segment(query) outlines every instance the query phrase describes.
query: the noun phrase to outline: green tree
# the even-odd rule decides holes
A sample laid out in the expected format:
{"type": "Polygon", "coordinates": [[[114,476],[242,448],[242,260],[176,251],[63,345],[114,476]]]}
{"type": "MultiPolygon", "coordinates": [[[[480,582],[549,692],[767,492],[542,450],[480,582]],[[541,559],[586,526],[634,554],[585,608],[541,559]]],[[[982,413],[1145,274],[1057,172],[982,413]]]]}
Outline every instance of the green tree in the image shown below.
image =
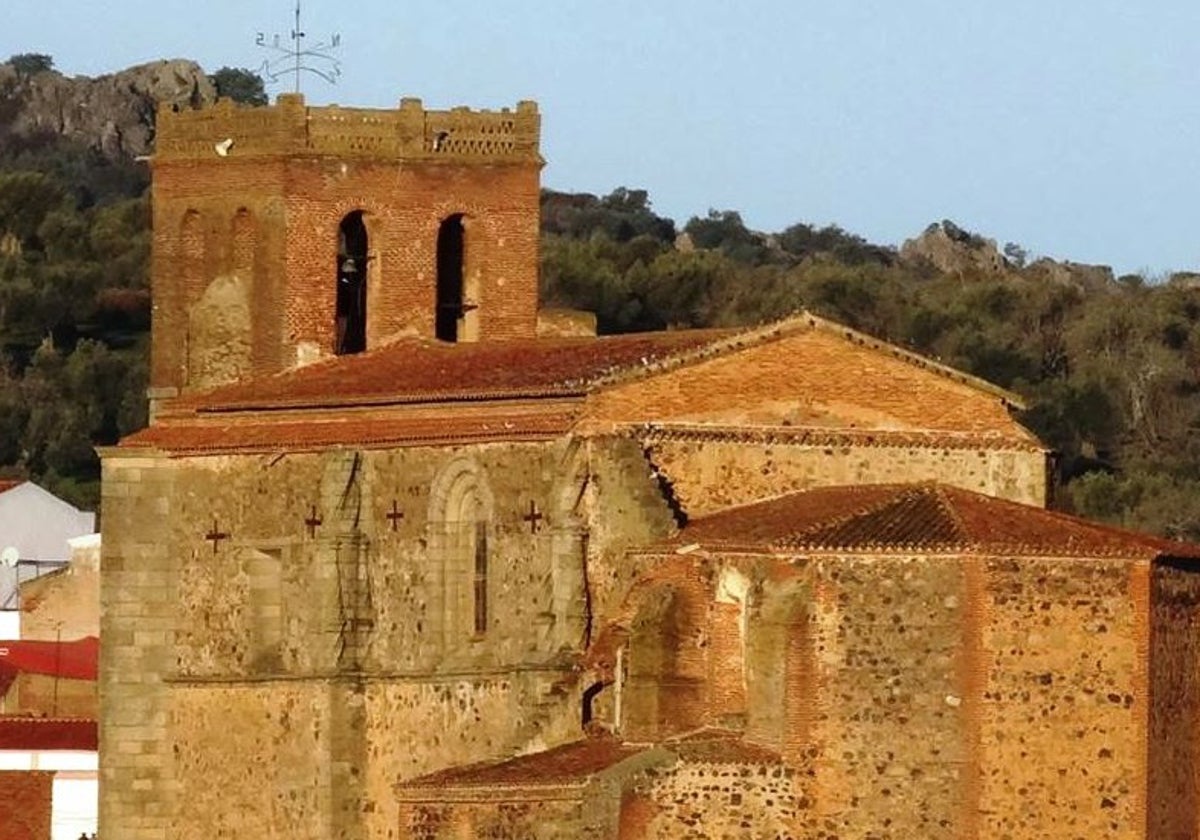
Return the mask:
{"type": "Polygon", "coordinates": [[[23,53],[10,56],[6,63],[13,67],[20,77],[29,77],[39,73],[53,70],[54,64],[51,55],[36,53],[23,53]]]}
{"type": "Polygon", "coordinates": [[[229,98],[239,103],[255,106],[263,106],[269,103],[263,78],[251,70],[225,66],[210,75],[209,79],[216,89],[218,96],[229,98]]]}

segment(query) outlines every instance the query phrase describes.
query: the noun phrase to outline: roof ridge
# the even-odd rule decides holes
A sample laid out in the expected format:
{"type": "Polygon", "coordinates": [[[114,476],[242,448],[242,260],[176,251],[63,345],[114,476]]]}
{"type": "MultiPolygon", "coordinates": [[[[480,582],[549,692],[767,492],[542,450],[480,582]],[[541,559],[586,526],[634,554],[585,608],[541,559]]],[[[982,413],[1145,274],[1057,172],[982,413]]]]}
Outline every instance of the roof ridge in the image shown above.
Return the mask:
{"type": "MultiPolygon", "coordinates": [[[[842,485],[848,495],[867,494],[868,488],[892,490],[896,492],[885,492],[882,498],[841,515],[819,521],[784,537],[769,544],[773,547],[785,548],[804,543],[805,538],[820,531],[826,531],[839,528],[853,521],[879,512],[905,496],[905,485],[885,484],[883,485],[842,485]]],[[[817,490],[824,488],[811,488],[817,490]]]]}
{"type": "Polygon", "coordinates": [[[936,502],[949,520],[958,539],[964,544],[974,549],[978,548],[979,543],[967,529],[965,523],[955,505],[951,502],[946,490],[946,485],[931,480],[929,487],[936,502]]]}

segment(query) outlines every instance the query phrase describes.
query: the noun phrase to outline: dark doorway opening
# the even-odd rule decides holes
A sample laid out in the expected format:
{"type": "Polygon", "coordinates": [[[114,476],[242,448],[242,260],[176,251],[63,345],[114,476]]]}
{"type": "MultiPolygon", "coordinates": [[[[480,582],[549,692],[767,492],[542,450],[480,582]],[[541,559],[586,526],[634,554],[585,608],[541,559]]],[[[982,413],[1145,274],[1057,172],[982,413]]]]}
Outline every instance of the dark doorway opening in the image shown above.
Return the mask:
{"type": "Polygon", "coordinates": [[[339,243],[337,263],[336,333],[335,350],[336,354],[348,354],[361,352],[366,349],[366,328],[368,239],[362,211],[353,211],[342,220],[339,230],[339,243]]]}
{"type": "Polygon", "coordinates": [[[437,245],[437,277],[435,335],[440,340],[454,342],[459,340],[459,324],[465,310],[463,297],[464,229],[462,214],[455,214],[444,220],[439,229],[437,245]]]}

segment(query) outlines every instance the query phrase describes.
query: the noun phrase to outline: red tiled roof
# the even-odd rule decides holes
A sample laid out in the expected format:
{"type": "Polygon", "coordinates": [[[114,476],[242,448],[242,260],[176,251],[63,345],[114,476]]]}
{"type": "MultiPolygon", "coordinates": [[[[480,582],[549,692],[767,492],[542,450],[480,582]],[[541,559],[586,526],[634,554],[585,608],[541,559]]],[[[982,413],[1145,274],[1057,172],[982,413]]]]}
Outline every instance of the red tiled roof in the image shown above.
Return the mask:
{"type": "Polygon", "coordinates": [[[237,452],[274,451],[282,448],[301,451],[342,444],[366,446],[395,446],[458,442],[541,440],[559,435],[569,429],[574,419],[573,411],[517,412],[485,416],[442,416],[434,418],[372,418],[348,414],[320,419],[277,421],[265,416],[222,423],[210,419],[166,420],[123,439],[120,447],[154,447],[174,452],[237,452]]]}
{"type": "Polygon", "coordinates": [[[691,521],[674,540],[674,544],[763,548],[786,551],[890,551],[1019,553],[1051,556],[1200,557],[1200,546],[1109,527],[1057,512],[992,497],[949,486],[930,484],[865,485],[814,489],[724,511],[691,521]]]}
{"type": "Polygon", "coordinates": [[[24,479],[19,479],[17,480],[0,480],[0,493],[4,493],[22,484],[26,483],[24,479]]]}
{"type": "Polygon", "coordinates": [[[645,746],[624,744],[609,737],[593,737],[541,752],[502,761],[481,763],[445,770],[404,783],[400,787],[425,788],[470,787],[497,787],[539,785],[568,785],[587,780],[591,776],[646,750],[645,746]]]}
{"type": "Polygon", "coordinates": [[[38,718],[19,716],[0,716],[0,750],[49,750],[98,751],[98,729],[96,720],[77,718],[38,718]]]}
{"type": "Polygon", "coordinates": [[[591,385],[620,371],[655,365],[698,350],[739,332],[735,330],[688,330],[601,337],[546,338],[510,341],[454,344],[420,340],[403,340],[368,353],[339,357],[267,378],[223,387],[177,401],[174,407],[206,412],[257,409],[332,407],[583,394],[591,385]]]}

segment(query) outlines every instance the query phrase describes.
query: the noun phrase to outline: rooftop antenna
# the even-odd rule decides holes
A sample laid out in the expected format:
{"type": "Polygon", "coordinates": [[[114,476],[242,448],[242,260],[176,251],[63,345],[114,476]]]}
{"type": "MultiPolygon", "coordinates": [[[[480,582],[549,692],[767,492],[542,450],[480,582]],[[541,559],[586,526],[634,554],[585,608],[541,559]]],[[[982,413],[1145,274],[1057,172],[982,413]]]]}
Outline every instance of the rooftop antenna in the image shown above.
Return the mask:
{"type": "Polygon", "coordinates": [[[341,73],[340,61],[332,52],[341,46],[341,34],[333,33],[329,39],[305,47],[304,41],[307,36],[301,25],[301,1],[296,0],[294,11],[294,24],[289,36],[290,46],[283,46],[281,35],[277,33],[268,38],[264,32],[257,32],[256,45],[273,53],[273,57],[265,58],[259,69],[260,75],[269,83],[277,83],[286,75],[294,76],[294,93],[301,93],[301,73],[309,73],[330,84],[335,84],[341,73]]]}

